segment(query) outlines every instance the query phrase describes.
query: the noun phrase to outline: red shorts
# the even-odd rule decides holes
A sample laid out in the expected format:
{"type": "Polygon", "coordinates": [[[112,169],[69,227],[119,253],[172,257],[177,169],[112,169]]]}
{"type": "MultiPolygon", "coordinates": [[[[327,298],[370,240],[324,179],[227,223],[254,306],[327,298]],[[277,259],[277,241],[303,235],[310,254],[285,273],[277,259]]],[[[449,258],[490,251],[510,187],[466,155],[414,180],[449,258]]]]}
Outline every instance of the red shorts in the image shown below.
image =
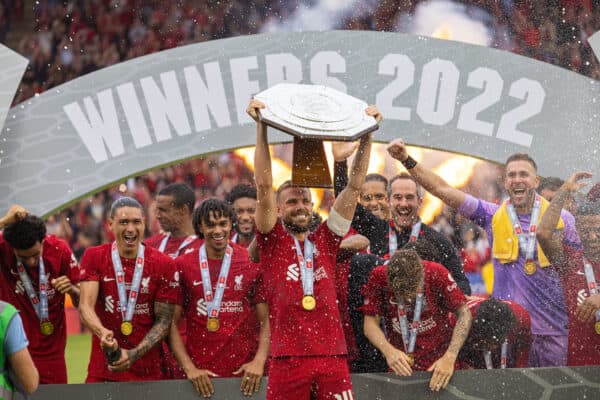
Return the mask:
{"type": "Polygon", "coordinates": [[[286,400],[290,399],[299,400],[353,400],[352,385],[350,378],[346,356],[303,356],[301,357],[292,357],[272,358],[270,362],[269,375],[266,400],[286,400]]]}
{"type": "Polygon", "coordinates": [[[47,359],[35,357],[33,360],[39,372],[40,380],[40,384],[67,384],[67,369],[64,357],[56,359],[47,359]]]}

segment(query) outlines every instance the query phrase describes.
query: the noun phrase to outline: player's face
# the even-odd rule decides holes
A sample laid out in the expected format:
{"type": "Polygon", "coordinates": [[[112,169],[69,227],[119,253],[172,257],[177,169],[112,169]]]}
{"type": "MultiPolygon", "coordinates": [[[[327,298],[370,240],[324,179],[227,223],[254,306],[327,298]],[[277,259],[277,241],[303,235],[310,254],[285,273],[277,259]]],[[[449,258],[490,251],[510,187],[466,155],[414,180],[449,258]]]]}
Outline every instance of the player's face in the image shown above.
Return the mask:
{"type": "Polygon", "coordinates": [[[21,262],[25,268],[30,269],[34,269],[39,267],[39,260],[42,254],[42,242],[37,241],[33,246],[27,249],[14,249],[15,257],[21,262]]]}
{"type": "Polygon", "coordinates": [[[517,160],[509,163],[505,169],[505,176],[504,181],[505,189],[510,198],[511,203],[514,205],[515,209],[520,209],[526,212],[532,205],[536,190],[539,184],[539,179],[533,166],[530,162],[523,160],[517,160]]]}
{"type": "Polygon", "coordinates": [[[228,244],[233,222],[225,216],[215,217],[215,213],[211,213],[208,222],[201,221],[199,227],[200,232],[203,234],[205,242],[206,249],[209,256],[216,254],[222,254],[225,250],[228,244]]]}
{"type": "Polygon", "coordinates": [[[582,242],[585,254],[589,258],[593,260],[600,260],[600,215],[576,215],[576,227],[582,242]]]}
{"type": "Polygon", "coordinates": [[[290,229],[295,232],[307,232],[312,218],[312,214],[313,204],[311,199],[311,195],[309,190],[305,188],[297,188],[293,187],[283,190],[280,194],[278,209],[279,217],[283,220],[284,224],[290,229]]]}
{"type": "Polygon", "coordinates": [[[386,220],[389,216],[389,209],[388,198],[385,183],[378,181],[368,181],[363,184],[361,188],[360,200],[360,204],[371,211],[378,218],[386,220]]]}
{"type": "Polygon", "coordinates": [[[236,199],[233,203],[232,206],[236,215],[236,229],[240,235],[253,236],[255,225],[256,200],[251,198],[245,197],[236,199]]]}
{"type": "Polygon", "coordinates": [[[417,188],[415,182],[409,179],[396,179],[391,186],[391,195],[390,202],[392,217],[396,226],[400,228],[410,228],[417,220],[420,207],[422,203],[422,199],[418,198],[417,193],[417,188]]]}
{"type": "Polygon", "coordinates": [[[124,257],[131,258],[136,257],[139,244],[143,238],[145,226],[145,221],[141,209],[134,207],[122,207],[115,210],[115,215],[109,221],[112,232],[115,236],[120,255],[124,257]]]}
{"type": "Polygon", "coordinates": [[[173,196],[167,195],[158,195],[156,199],[156,217],[162,229],[166,232],[171,232],[177,229],[178,226],[182,223],[183,209],[175,207],[174,199],[173,196]]]}

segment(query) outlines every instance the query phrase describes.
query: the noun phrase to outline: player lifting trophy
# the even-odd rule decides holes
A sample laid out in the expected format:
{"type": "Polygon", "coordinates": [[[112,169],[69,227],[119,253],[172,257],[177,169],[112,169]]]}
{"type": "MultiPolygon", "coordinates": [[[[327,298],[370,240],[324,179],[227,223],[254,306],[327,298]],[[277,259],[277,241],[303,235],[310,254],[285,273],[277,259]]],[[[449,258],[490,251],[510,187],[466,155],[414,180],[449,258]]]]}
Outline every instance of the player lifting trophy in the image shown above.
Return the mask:
{"type": "Polygon", "coordinates": [[[257,124],[257,143],[254,157],[257,191],[256,230],[263,281],[261,290],[268,305],[271,330],[271,359],[266,399],[308,398],[310,394],[317,399],[345,398],[351,396],[352,388],[346,358],[347,352],[337,304],[335,282],[336,256],[341,240],[349,230],[359,193],[367,172],[373,133],[381,119],[381,115],[375,107],[331,88],[312,85],[280,84],[256,95],[250,102],[247,111],[257,124]],[[309,232],[313,213],[313,204],[309,187],[329,187],[331,182],[322,144],[323,140],[353,141],[360,138],[360,143],[350,173],[348,184],[336,199],[327,220],[309,232]],[[274,189],[267,135],[267,124],[294,136],[294,154],[292,178],[274,189]]]}

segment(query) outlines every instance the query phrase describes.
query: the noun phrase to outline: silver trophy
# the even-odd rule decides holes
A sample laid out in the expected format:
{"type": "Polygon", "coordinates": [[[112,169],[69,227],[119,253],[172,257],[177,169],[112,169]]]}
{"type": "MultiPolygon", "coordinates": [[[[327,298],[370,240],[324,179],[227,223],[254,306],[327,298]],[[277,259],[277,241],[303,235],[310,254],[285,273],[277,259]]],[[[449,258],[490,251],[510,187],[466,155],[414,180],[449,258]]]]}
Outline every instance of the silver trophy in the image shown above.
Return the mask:
{"type": "Polygon", "coordinates": [[[364,134],[377,130],[378,126],[375,118],[364,114],[368,103],[326,86],[280,83],[254,96],[266,105],[261,111],[261,120],[268,125],[294,136],[293,155],[292,183],[297,186],[330,188],[332,183],[323,146],[323,140],[340,141],[354,141],[364,134]]]}

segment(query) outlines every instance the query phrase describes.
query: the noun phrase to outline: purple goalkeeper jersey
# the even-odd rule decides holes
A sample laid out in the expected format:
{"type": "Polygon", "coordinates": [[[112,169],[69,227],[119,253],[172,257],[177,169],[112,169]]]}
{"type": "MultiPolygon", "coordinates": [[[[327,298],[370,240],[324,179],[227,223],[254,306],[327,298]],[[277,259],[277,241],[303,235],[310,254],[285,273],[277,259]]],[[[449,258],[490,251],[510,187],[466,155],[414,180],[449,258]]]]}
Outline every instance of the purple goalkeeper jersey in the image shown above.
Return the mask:
{"type": "MultiPolygon", "coordinates": [[[[558,272],[551,266],[544,268],[537,268],[536,274],[528,275],[524,272],[525,257],[524,252],[520,250],[518,258],[515,262],[503,264],[493,257],[494,277],[494,283],[492,297],[516,302],[527,310],[531,318],[531,329],[533,335],[568,335],[568,317],[561,284],[558,272]]],[[[458,208],[460,213],[485,229],[491,248],[493,239],[492,229],[491,225],[493,216],[500,206],[466,194],[465,202],[458,208]]],[[[568,212],[563,209],[561,215],[564,225],[563,243],[568,243],[576,246],[580,244],[580,240],[575,228],[574,217],[568,212]]],[[[530,214],[518,215],[519,221],[524,233],[528,233],[530,222],[530,214]]],[[[537,245],[534,259],[537,259],[537,245]]]]}

